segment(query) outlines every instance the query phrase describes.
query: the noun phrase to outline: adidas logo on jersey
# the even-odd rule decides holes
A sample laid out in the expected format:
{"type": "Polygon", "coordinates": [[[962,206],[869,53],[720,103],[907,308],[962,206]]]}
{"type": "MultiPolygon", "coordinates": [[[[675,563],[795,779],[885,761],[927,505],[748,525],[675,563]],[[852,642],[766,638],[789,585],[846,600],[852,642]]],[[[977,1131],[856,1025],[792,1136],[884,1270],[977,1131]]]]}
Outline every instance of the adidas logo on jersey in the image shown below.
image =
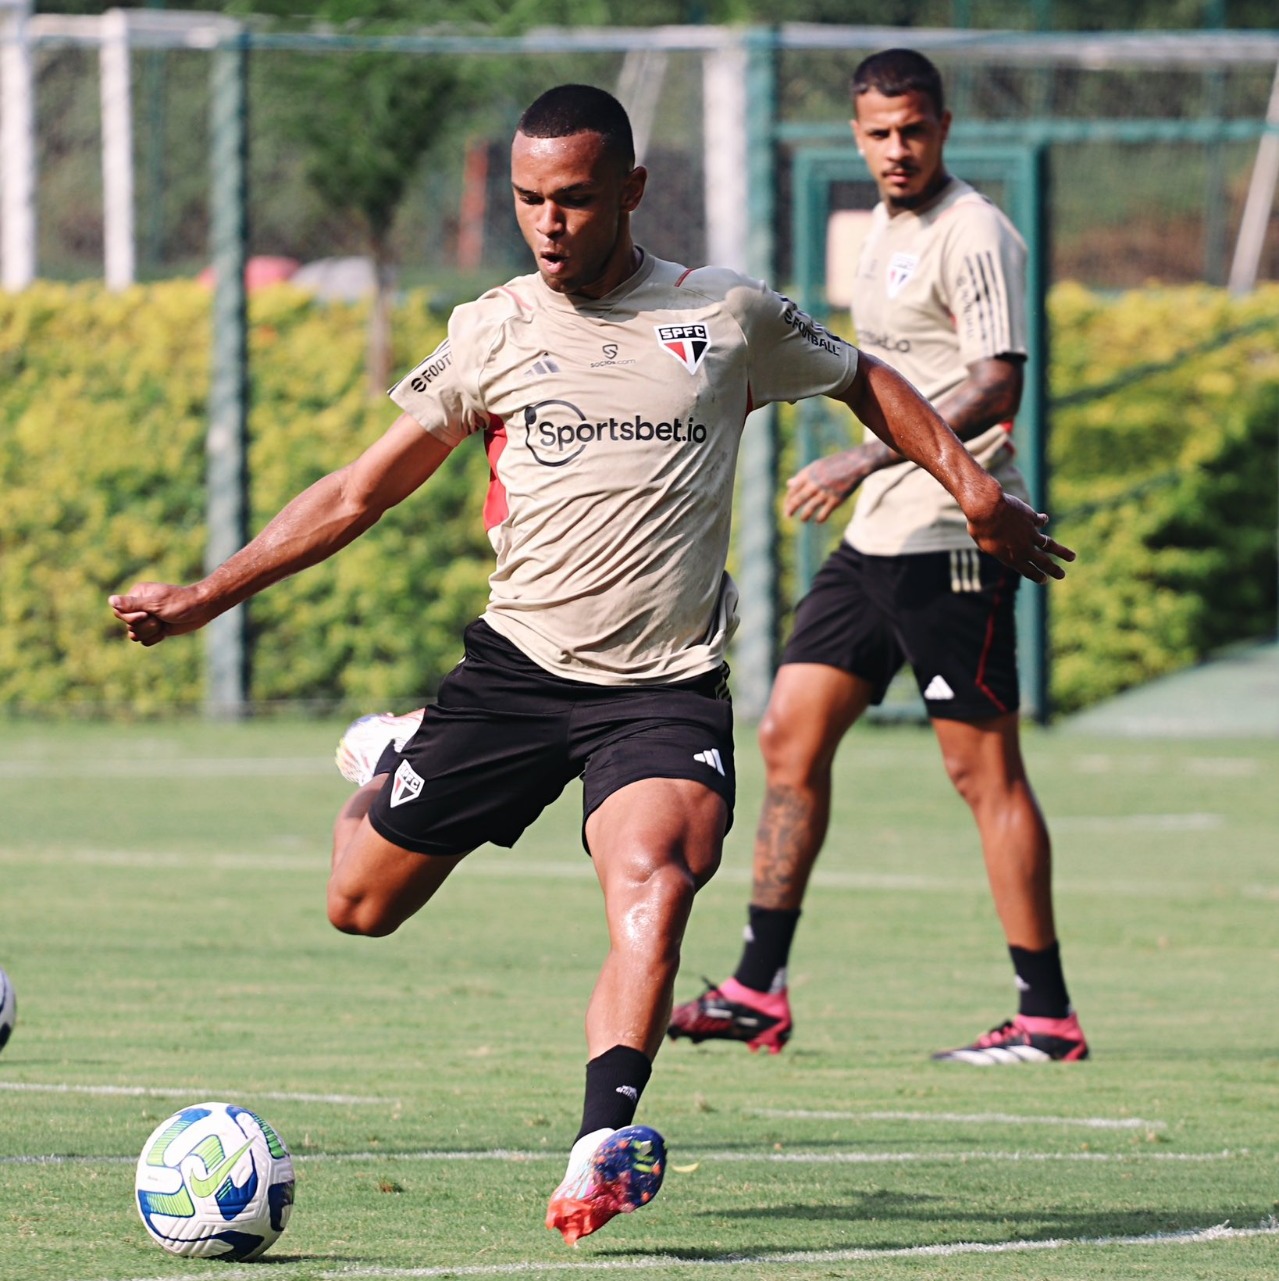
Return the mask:
{"type": "Polygon", "coordinates": [[[712,748],[702,752],[694,753],[693,759],[714,768],[721,776],[727,776],[723,765],[721,756],[717,748],[712,748]]]}
{"type": "Polygon", "coordinates": [[[559,365],[548,354],[525,370],[525,378],[537,378],[552,373],[559,372],[559,365]]]}
{"type": "Polygon", "coordinates": [[[955,695],[953,690],[941,675],[935,675],[928,684],[923,693],[923,699],[937,701],[954,699],[955,695]]]}

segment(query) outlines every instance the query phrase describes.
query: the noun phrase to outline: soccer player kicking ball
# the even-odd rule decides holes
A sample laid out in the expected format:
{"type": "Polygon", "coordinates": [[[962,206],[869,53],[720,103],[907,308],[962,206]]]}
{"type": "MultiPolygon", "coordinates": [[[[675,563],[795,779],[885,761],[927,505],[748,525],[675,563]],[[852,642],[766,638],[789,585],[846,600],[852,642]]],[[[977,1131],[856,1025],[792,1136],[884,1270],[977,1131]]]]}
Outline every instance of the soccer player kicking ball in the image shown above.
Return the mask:
{"type": "MultiPolygon", "coordinates": [[[[879,703],[903,662],[911,664],[949,776],[973,813],[1020,994],[1017,1015],[971,1043],[933,1055],[940,1060],[980,1065],[1083,1060],[1089,1049],[1067,994],[1054,921],[1049,834],[1025,770],[1020,748],[1014,598],[1019,578],[972,539],[963,513],[943,486],[877,435],[853,450],[815,462],[790,481],[786,510],[802,519],[824,521],[856,489],[861,491],[851,525],[799,606],[759,733],[766,769],[766,795],[757,830],[746,942],[735,975],[674,1010],[671,1038],[739,1040],[778,1053],[793,1032],[786,971],[803,898],[829,822],[832,761],[844,736],[870,705],[879,703]]],[[[853,316],[861,346],[877,352],[921,389],[985,468],[1013,494],[1027,493],[1013,461],[1012,420],[1021,396],[1025,351],[1025,245],[1000,210],[945,169],[942,150],[950,124],[936,67],[916,51],[896,49],[870,56],[853,73],[854,134],[881,194],[853,281],[853,316]]]]}
{"type": "Polygon", "coordinates": [[[462,857],[486,841],[508,847],[573,778],[583,779],[583,838],[602,889],[610,944],[585,1014],[588,1057],[581,1125],[546,1219],[570,1244],[654,1196],[666,1161],[661,1134],[633,1121],[669,1018],[681,944],[695,893],[715,873],[734,804],[732,717],[723,654],[736,622],[737,591],[725,571],[736,455],[746,414],[760,404],[832,394],[952,493],[983,547],[1036,581],[1064,574],[1056,559],[1074,556],[1041,532],[1047,518],[1005,493],[902,377],[814,324],[782,296],[729,270],[685,268],[656,258],[633,243],[630,220],[645,191],[646,171],[634,164],[630,125],[620,103],[596,87],[564,84],[544,94],[523,114],[512,145],[511,176],[517,217],[538,269],[454,310],[447,339],[390,392],[401,412],[378,443],[295,498],[243,549],[194,586],[142,583],[110,601],[131,638],[147,646],[192,630],[278,580],[336,553],[421,486],[469,436],[483,440],[493,472],[485,510],[497,559],[485,614],[465,630],[465,659],[447,676],[417,727],[392,717],[368,778],[337,817],[327,913],[339,931],[389,935],[433,898],[462,857]]]}

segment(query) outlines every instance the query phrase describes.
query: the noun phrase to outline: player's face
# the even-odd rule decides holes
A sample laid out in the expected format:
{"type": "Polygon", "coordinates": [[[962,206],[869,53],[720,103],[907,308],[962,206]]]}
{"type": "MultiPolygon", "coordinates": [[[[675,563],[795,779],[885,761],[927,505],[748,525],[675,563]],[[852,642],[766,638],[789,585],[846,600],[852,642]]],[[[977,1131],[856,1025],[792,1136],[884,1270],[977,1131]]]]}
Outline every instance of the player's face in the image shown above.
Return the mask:
{"type": "Polygon", "coordinates": [[[511,173],[517,219],[543,280],[554,291],[602,298],[635,270],[628,216],[642,197],[646,175],[642,167],[625,172],[616,159],[605,151],[602,135],[586,131],[559,138],[533,138],[517,132],[512,147],[511,173]]]}
{"type": "Polygon", "coordinates": [[[943,163],[943,148],[951,122],[951,113],[945,110],[939,117],[928,95],[916,91],[888,98],[873,89],[855,97],[854,136],[878,188],[880,196],[891,212],[913,208],[925,202],[943,186],[947,177],[943,163]]]}

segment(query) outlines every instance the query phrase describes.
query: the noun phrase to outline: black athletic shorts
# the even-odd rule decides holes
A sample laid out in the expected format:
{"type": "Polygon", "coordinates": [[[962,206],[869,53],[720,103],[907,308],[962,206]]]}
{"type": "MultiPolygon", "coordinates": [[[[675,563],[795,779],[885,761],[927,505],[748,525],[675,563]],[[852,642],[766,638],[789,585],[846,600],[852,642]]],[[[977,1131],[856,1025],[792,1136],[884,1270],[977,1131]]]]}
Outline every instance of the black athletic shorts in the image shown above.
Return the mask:
{"type": "Polygon", "coordinates": [[[727,688],[728,665],[685,682],[656,686],[608,687],[567,680],[547,672],[480,619],[465,630],[465,659],[445,678],[419,729],[399,753],[388,748],[377,769],[391,773],[368,814],[375,831],[398,846],[423,853],[457,855],[486,842],[508,847],[573,778],[583,777],[583,823],[610,794],[631,783],[650,778],[679,778],[700,781],[725,799],[731,825],[735,794],[732,707],[727,688]]]}
{"type": "Polygon", "coordinates": [[[872,701],[879,704],[904,661],[911,665],[928,714],[932,718],[974,721],[1018,710],[1019,700],[1014,603],[1021,576],[976,548],[888,557],[863,555],[842,541],[820,570],[797,609],[794,628],[782,656],[782,663],[817,663],[841,669],[868,681],[875,689],[872,701]]]}

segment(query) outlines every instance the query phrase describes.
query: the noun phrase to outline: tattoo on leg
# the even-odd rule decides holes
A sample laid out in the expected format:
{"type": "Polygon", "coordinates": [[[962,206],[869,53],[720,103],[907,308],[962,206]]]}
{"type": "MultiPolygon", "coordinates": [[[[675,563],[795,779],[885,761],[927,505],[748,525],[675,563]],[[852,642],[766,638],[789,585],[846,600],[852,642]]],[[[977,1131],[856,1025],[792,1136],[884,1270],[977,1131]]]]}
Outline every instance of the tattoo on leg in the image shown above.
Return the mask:
{"type": "Polygon", "coordinates": [[[823,832],[814,832],[814,803],[806,792],[790,786],[770,786],[767,790],[756,834],[754,880],[752,902],[761,907],[794,907],[790,900],[797,887],[801,893],[823,832]]]}

